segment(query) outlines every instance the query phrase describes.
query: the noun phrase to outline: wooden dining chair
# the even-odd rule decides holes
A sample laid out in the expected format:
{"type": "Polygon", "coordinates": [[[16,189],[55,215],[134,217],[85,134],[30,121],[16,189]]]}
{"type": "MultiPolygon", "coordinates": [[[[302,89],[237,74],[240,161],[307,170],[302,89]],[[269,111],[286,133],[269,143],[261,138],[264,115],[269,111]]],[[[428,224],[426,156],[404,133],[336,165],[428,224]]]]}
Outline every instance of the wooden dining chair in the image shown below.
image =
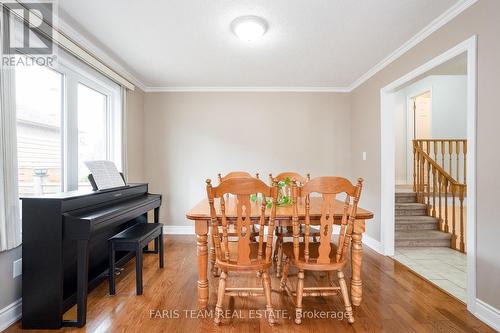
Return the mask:
{"type": "Polygon", "coordinates": [[[232,178],[224,181],[216,187],[212,187],[211,181],[207,179],[207,194],[210,208],[211,224],[211,231],[214,237],[217,266],[221,269],[214,322],[220,325],[224,295],[235,296],[266,296],[266,316],[270,325],[275,323],[271,299],[271,285],[269,273],[269,268],[272,263],[271,259],[273,236],[272,231],[274,227],[276,212],[277,189],[276,184],[270,187],[260,180],[253,178],[232,178]],[[226,286],[229,279],[229,272],[238,272],[240,271],[252,271],[261,272],[262,288],[230,288],[226,286]],[[226,215],[226,204],[223,196],[228,193],[235,195],[236,227],[237,240],[232,242],[228,240],[228,231],[229,219],[226,215]],[[259,234],[257,242],[252,242],[250,232],[252,223],[252,216],[259,221],[259,234]],[[269,220],[266,226],[266,212],[267,200],[270,196],[272,203],[269,220]],[[251,202],[250,195],[261,192],[263,199],[258,202],[251,202]],[[220,221],[217,216],[216,199],[220,209],[220,221]],[[264,241],[265,230],[267,226],[267,241],[264,241]]]}
{"type": "MultiPolygon", "coordinates": [[[[276,277],[280,278],[283,266],[283,253],[282,248],[283,242],[285,237],[292,237],[293,233],[291,227],[276,226],[275,231],[277,237],[276,241],[275,252],[273,256],[273,259],[276,264],[276,277]]],[[[291,190],[291,181],[295,181],[298,186],[302,186],[310,180],[310,174],[308,174],[304,177],[296,172],[284,172],[279,174],[275,177],[271,174],[269,174],[270,184],[274,180],[277,182],[283,181],[290,180],[290,185],[284,187],[285,194],[290,198],[292,197],[291,190]]],[[[316,240],[316,237],[319,236],[319,231],[311,226],[310,234],[313,239],[316,240]]],[[[303,229],[300,233],[303,234],[303,229]]]]}
{"type": "Polygon", "coordinates": [[[306,296],[324,296],[337,295],[340,290],[344,302],[348,321],[351,325],[354,321],[350,299],[343,271],[347,263],[346,258],[351,240],[358,203],[362,188],[362,179],[358,179],[356,187],[347,179],[339,177],[321,177],[310,180],[301,189],[292,183],[292,205],[293,243],[284,243],[283,248],[285,259],[283,274],[279,288],[286,291],[288,295],[295,298],[296,315],[295,322],[300,325],[302,318],[302,299],[306,296]],[[311,242],[309,237],[311,220],[310,211],[310,193],[319,193],[322,197],[322,201],[320,221],[320,237],[319,242],[311,242]],[[304,287],[304,271],[320,271],[327,272],[329,287],[304,287]],[[289,267],[290,263],[298,269],[298,280],[295,292],[290,289],[287,282],[289,267]],[[339,234],[336,245],[333,239],[332,233],[336,208],[342,216],[339,234]],[[299,221],[298,214],[298,199],[299,195],[305,196],[305,218],[303,222],[299,221]],[[305,237],[300,242],[299,224],[304,223],[305,237]],[[336,200],[337,194],[345,194],[346,198],[343,202],[336,200]],[[337,271],[338,287],[332,279],[332,274],[337,271]]]}
{"type": "MultiPolygon", "coordinates": [[[[234,178],[250,178],[254,177],[249,173],[244,171],[232,171],[234,172],[230,172],[224,176],[223,177],[221,173],[218,174],[219,185],[222,181],[229,179],[234,178]]],[[[255,178],[259,179],[259,173],[255,173],[255,178]]]]}
{"type": "MultiPolygon", "coordinates": [[[[252,175],[250,173],[243,171],[234,171],[230,172],[224,176],[219,172],[218,175],[219,184],[226,180],[234,178],[252,178],[252,175]]],[[[211,271],[213,276],[216,277],[220,275],[220,271],[217,267],[215,257],[215,245],[214,241],[213,234],[211,238],[212,244],[210,251],[210,255],[211,271]]],[[[258,231],[255,225],[252,225],[252,238],[251,236],[252,241],[255,241],[257,234],[258,236],[258,231]]],[[[231,240],[235,235],[232,230],[228,230],[229,240],[231,240]]],[[[259,173],[255,173],[255,179],[259,179],[259,173]]],[[[229,194],[225,195],[228,199],[229,194]]],[[[224,200],[224,198],[221,199],[224,200]]]]}

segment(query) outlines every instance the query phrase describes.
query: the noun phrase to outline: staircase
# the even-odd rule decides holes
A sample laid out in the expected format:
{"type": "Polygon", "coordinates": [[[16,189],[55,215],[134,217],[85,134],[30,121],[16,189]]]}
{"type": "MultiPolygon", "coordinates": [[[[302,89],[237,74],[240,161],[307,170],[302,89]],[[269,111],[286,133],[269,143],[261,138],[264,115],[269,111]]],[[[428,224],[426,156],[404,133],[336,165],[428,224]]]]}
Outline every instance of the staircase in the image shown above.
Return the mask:
{"type": "Polygon", "coordinates": [[[396,247],[450,247],[451,234],[443,232],[438,230],[438,218],[427,216],[425,204],[417,203],[416,192],[406,192],[396,192],[395,201],[395,243],[396,247]]]}

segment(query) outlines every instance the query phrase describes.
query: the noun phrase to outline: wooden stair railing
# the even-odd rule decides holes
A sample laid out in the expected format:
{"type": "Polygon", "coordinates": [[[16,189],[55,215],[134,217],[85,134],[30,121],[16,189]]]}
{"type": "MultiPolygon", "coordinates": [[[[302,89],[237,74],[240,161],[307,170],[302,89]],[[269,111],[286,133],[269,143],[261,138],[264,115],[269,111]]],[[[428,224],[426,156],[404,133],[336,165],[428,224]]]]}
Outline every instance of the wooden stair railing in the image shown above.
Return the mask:
{"type": "MultiPolygon", "coordinates": [[[[432,158],[440,166],[459,183],[466,184],[466,175],[467,139],[417,139],[413,140],[413,144],[418,146],[432,158]]],[[[414,170],[414,179],[415,177],[415,168],[414,170]]]]}
{"type": "MultiPolygon", "coordinates": [[[[444,152],[441,156],[442,166],[438,162],[436,145],[448,145],[449,149],[449,156],[453,154],[453,147],[455,147],[455,152],[460,152],[460,146],[464,155],[464,168],[462,172],[465,178],[465,156],[467,149],[467,145],[466,140],[413,140],[414,168],[414,182],[413,186],[418,202],[426,205],[427,209],[427,215],[438,218],[439,224],[439,230],[452,234],[450,247],[465,253],[465,213],[464,200],[466,196],[467,186],[464,178],[464,183],[461,183],[456,179],[451,176],[452,168],[452,157],[449,158],[449,173],[445,169],[445,162],[444,152]],[[434,153],[434,160],[431,156],[431,152],[434,153]],[[431,151],[430,146],[434,146],[432,151],[431,151]]],[[[456,173],[457,177],[460,176],[459,159],[457,156],[456,173]]]]}

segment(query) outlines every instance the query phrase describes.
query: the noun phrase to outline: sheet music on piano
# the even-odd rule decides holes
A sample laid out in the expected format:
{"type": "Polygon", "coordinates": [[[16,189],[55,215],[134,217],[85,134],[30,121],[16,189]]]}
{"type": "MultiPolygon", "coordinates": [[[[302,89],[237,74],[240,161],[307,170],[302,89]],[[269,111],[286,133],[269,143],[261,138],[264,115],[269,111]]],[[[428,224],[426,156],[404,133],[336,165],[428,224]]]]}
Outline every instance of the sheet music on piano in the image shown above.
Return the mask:
{"type": "Polygon", "coordinates": [[[92,175],[97,186],[98,190],[108,189],[127,186],[115,165],[112,161],[102,160],[97,160],[95,161],[88,161],[84,162],[87,167],[92,175]]]}

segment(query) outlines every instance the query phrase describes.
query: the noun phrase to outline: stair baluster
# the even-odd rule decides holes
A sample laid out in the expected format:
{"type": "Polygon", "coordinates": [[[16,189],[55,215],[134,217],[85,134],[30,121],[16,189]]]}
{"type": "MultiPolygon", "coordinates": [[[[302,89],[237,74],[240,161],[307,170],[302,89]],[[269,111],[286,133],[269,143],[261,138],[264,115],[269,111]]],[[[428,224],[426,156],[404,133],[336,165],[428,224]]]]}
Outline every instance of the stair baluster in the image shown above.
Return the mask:
{"type": "Polygon", "coordinates": [[[439,207],[439,211],[438,209],[439,217],[439,229],[442,231],[444,231],[444,221],[442,217],[442,185],[443,177],[441,173],[439,173],[438,178],[438,189],[439,207]]]}
{"type": "Polygon", "coordinates": [[[448,151],[449,159],[448,174],[450,175],[454,174],[452,172],[452,162],[453,148],[452,141],[448,141],[448,151]]]}
{"type": "Polygon", "coordinates": [[[417,192],[417,155],[417,151],[414,144],[413,149],[413,192],[417,192]]]}
{"type": "Polygon", "coordinates": [[[460,210],[460,250],[461,252],[465,252],[465,242],[464,237],[465,233],[464,218],[464,207],[463,205],[466,188],[466,186],[460,186],[459,192],[460,210]]]}
{"type": "Polygon", "coordinates": [[[445,224],[444,222],[445,228],[444,232],[448,232],[450,231],[448,217],[448,188],[449,184],[447,179],[444,176],[444,218],[445,224]]]}
{"type": "Polygon", "coordinates": [[[440,140],[441,146],[441,165],[444,169],[445,150],[445,144],[444,140],[440,140]]]}
{"type": "Polygon", "coordinates": [[[424,159],[423,152],[421,152],[420,155],[420,201],[418,202],[423,203],[424,203],[424,164],[425,160],[424,159]]]}
{"type": "Polygon", "coordinates": [[[460,179],[460,150],[461,152],[460,146],[461,142],[460,141],[456,141],[455,144],[456,148],[455,153],[456,151],[456,178],[455,178],[458,182],[460,179]]]}
{"type": "Polygon", "coordinates": [[[434,160],[437,161],[438,159],[437,160],[438,148],[438,143],[437,141],[433,141],[433,146],[434,160]]]}
{"type": "Polygon", "coordinates": [[[467,140],[465,140],[464,143],[464,150],[463,148],[464,156],[464,180],[463,182],[466,186],[467,184],[467,140]]]}
{"type": "Polygon", "coordinates": [[[431,204],[430,199],[430,183],[431,185],[430,178],[430,169],[431,165],[428,161],[427,164],[427,208],[426,206],[427,215],[430,215],[431,204]]]}
{"type": "Polygon", "coordinates": [[[433,191],[433,195],[432,212],[432,216],[435,217],[436,217],[436,188],[437,184],[436,175],[436,170],[434,166],[432,166],[432,173],[433,185],[432,187],[433,191]]]}
{"type": "Polygon", "coordinates": [[[456,189],[456,185],[452,184],[450,184],[451,189],[452,201],[452,228],[452,232],[451,247],[454,249],[458,249],[457,246],[457,240],[458,236],[456,232],[456,227],[455,210],[456,206],[455,203],[456,189]]]}

